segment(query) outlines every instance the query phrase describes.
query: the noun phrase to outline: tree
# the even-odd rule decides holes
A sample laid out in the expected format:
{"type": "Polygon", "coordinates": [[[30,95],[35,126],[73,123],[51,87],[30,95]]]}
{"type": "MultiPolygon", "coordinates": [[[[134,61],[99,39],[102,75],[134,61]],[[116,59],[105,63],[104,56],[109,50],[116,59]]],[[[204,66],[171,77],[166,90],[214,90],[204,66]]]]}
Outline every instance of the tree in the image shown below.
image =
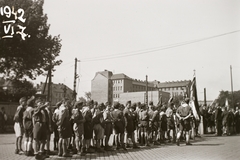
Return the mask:
{"type": "Polygon", "coordinates": [[[79,101],[86,103],[88,101],[83,97],[79,97],[79,101]]]}
{"type": "Polygon", "coordinates": [[[85,92],[85,96],[87,100],[91,100],[91,92],[85,92]]]}
{"type": "Polygon", "coordinates": [[[56,58],[59,54],[61,47],[61,41],[60,36],[52,36],[48,34],[48,31],[50,26],[47,22],[47,15],[43,13],[43,6],[44,0],[38,0],[34,1],[30,0],[0,0],[0,6],[2,7],[3,15],[0,14],[0,34],[0,73],[3,73],[5,77],[8,77],[12,79],[20,79],[24,77],[29,77],[30,79],[34,79],[45,71],[49,69],[50,66],[53,71],[53,66],[61,64],[62,60],[56,60],[56,58]],[[10,27],[14,29],[14,33],[12,38],[3,38],[6,33],[6,28],[10,27]],[[24,38],[16,32],[19,31],[19,26],[26,27],[24,31],[28,36],[24,38]],[[2,21],[8,21],[11,20],[16,20],[15,24],[5,24],[3,25],[2,21]],[[13,14],[9,14],[9,8],[17,13],[16,16],[13,14]],[[23,14],[23,20],[20,19],[23,14]],[[19,11],[21,13],[18,13],[15,11],[19,11]],[[25,22],[23,21],[25,18],[25,22]]]}
{"type": "Polygon", "coordinates": [[[224,90],[220,91],[219,95],[216,101],[216,102],[220,104],[220,106],[224,106],[225,104],[226,99],[228,99],[229,104],[231,107],[235,107],[238,106],[239,108],[240,102],[240,90],[238,91],[234,91],[233,94],[233,103],[232,100],[232,93],[228,91],[222,91],[224,90]]]}
{"type": "Polygon", "coordinates": [[[5,102],[18,102],[21,97],[27,97],[25,98],[31,97],[31,96],[36,94],[37,90],[32,83],[26,80],[21,80],[23,81],[17,80],[9,80],[9,84],[12,84],[4,91],[2,88],[0,91],[0,101],[5,102]]]}

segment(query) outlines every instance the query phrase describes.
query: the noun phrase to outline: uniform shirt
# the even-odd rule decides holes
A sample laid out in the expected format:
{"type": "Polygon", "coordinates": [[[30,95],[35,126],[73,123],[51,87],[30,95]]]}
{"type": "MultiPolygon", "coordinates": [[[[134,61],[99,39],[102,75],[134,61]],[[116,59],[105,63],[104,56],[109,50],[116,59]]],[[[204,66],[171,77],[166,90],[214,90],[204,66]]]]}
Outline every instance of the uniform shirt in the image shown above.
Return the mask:
{"type": "Polygon", "coordinates": [[[56,108],[54,111],[53,115],[52,116],[52,121],[56,124],[59,119],[59,108],[56,108]]]}
{"type": "Polygon", "coordinates": [[[182,117],[185,117],[192,113],[191,107],[187,104],[183,104],[177,109],[177,113],[182,117]]]}
{"type": "Polygon", "coordinates": [[[139,120],[142,121],[148,121],[149,119],[148,110],[140,110],[139,113],[139,120]]]}
{"type": "Polygon", "coordinates": [[[103,118],[105,122],[112,122],[113,120],[111,113],[109,109],[106,109],[103,113],[103,118]]]}
{"type": "Polygon", "coordinates": [[[23,106],[21,105],[19,106],[18,107],[16,113],[17,111],[18,113],[18,119],[15,120],[15,122],[19,122],[21,126],[23,122],[23,114],[25,110],[23,106]],[[20,112],[18,112],[18,111],[19,111],[20,112]]]}
{"type": "Polygon", "coordinates": [[[112,117],[114,122],[119,121],[123,121],[124,122],[123,112],[121,110],[117,109],[118,110],[114,109],[116,110],[112,111],[112,117]]]}
{"type": "Polygon", "coordinates": [[[84,122],[84,118],[83,117],[82,112],[77,109],[73,109],[72,112],[72,116],[73,122],[79,124],[84,122]]]}
{"type": "Polygon", "coordinates": [[[173,114],[173,110],[171,108],[167,108],[166,112],[165,112],[167,117],[171,117],[173,114]]]}
{"type": "Polygon", "coordinates": [[[23,118],[24,128],[27,129],[32,128],[33,124],[32,123],[32,117],[34,110],[32,107],[28,106],[24,112],[23,114],[23,118]]]}
{"type": "Polygon", "coordinates": [[[67,108],[62,104],[59,108],[58,115],[58,124],[56,125],[61,126],[63,123],[64,119],[69,117],[69,112],[67,108]]]}

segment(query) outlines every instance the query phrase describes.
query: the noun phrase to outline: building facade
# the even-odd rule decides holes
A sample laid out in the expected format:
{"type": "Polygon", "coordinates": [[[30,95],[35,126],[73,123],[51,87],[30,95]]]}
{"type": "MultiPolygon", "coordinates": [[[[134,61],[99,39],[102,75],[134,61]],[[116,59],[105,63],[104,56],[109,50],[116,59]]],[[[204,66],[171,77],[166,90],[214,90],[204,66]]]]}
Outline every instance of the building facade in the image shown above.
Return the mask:
{"type": "MultiPolygon", "coordinates": [[[[131,78],[124,74],[123,73],[119,74],[113,74],[111,71],[105,70],[104,71],[95,73],[95,76],[91,82],[91,91],[92,99],[101,103],[118,101],[121,102],[121,96],[125,96],[126,95],[122,93],[129,93],[133,94],[139,92],[146,93],[146,89],[148,89],[148,96],[151,95],[152,91],[167,92],[174,97],[175,96],[180,96],[178,95],[186,96],[188,95],[191,83],[191,81],[189,80],[182,81],[166,82],[161,83],[158,81],[150,81],[147,83],[144,81],[131,78]],[[145,87],[148,86],[147,88],[145,87]]],[[[149,101],[152,99],[148,97],[149,101]]],[[[144,101],[144,99],[140,101],[144,101]]],[[[141,95],[141,93],[138,94],[141,95]]]]}
{"type": "Polygon", "coordinates": [[[188,97],[190,92],[191,80],[185,80],[183,81],[174,81],[164,82],[160,83],[159,81],[155,81],[153,82],[155,87],[156,87],[160,90],[158,91],[162,91],[170,93],[173,97],[175,96],[179,96],[188,97]]]}
{"type": "MultiPolygon", "coordinates": [[[[52,83],[50,89],[51,89],[50,94],[50,100],[49,100],[51,104],[51,105],[55,105],[55,104],[63,99],[63,98],[67,98],[71,100],[73,99],[73,90],[72,90],[68,87],[65,85],[61,83],[57,84],[52,83]]],[[[37,85],[37,94],[43,95],[47,95],[48,91],[48,86],[47,88],[48,83],[46,83],[46,84],[41,82],[41,83],[37,85]],[[45,87],[45,92],[44,89],[44,85],[45,87]]]]}
{"type": "Polygon", "coordinates": [[[102,72],[97,72],[95,75],[95,76],[91,82],[91,98],[94,100],[100,102],[98,103],[112,102],[112,97],[113,93],[112,88],[112,82],[111,78],[113,74],[112,73],[112,72],[106,70],[102,72]]]}
{"type": "MultiPolygon", "coordinates": [[[[119,102],[123,104],[124,104],[128,101],[131,100],[132,103],[138,103],[136,102],[146,103],[146,91],[142,91],[138,92],[129,92],[121,93],[120,95],[119,102]]],[[[170,97],[170,93],[161,91],[148,91],[148,102],[152,101],[154,105],[157,105],[161,98],[162,103],[167,102],[168,102],[168,101],[170,97]]]]}

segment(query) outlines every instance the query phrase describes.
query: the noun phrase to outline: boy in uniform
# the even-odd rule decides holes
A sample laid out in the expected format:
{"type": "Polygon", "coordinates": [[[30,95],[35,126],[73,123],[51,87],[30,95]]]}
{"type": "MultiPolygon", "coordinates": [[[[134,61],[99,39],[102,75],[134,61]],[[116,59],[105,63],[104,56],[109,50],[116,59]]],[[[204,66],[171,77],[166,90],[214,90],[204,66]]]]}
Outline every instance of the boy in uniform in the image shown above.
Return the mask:
{"type": "Polygon", "coordinates": [[[124,134],[125,126],[125,122],[124,118],[123,113],[120,109],[120,107],[121,107],[119,103],[118,102],[114,104],[114,111],[113,109],[112,114],[114,125],[114,129],[115,143],[117,146],[116,150],[120,149],[120,144],[124,150],[127,150],[124,145],[124,134]],[[119,143],[119,139],[120,137],[120,141],[119,143]]]}
{"type": "Polygon", "coordinates": [[[34,99],[36,98],[32,97],[27,101],[27,107],[25,111],[24,110],[23,120],[23,124],[25,132],[25,143],[24,141],[25,150],[26,152],[25,151],[26,156],[31,156],[33,155],[32,150],[33,133],[33,126],[32,117],[34,110],[34,99]]]}
{"type": "Polygon", "coordinates": [[[77,151],[78,154],[82,156],[86,155],[85,154],[83,151],[83,139],[84,129],[84,125],[83,125],[85,120],[84,120],[81,110],[83,107],[83,102],[76,102],[74,105],[74,107],[72,111],[72,115],[73,123],[74,123],[73,126],[73,130],[75,134],[75,143],[77,151]],[[80,146],[82,146],[81,150],[80,147],[80,146]]]}
{"type": "Polygon", "coordinates": [[[190,119],[192,114],[192,110],[190,106],[188,104],[190,100],[189,98],[185,98],[185,99],[182,104],[177,110],[176,114],[179,119],[179,132],[177,134],[177,139],[176,141],[178,146],[179,146],[180,140],[181,135],[184,130],[185,130],[186,134],[186,145],[191,145],[190,141],[189,143],[190,137],[189,132],[191,129],[190,120],[192,119],[190,119]]]}
{"type": "Polygon", "coordinates": [[[19,101],[20,104],[17,109],[14,116],[14,121],[15,121],[14,125],[14,129],[16,137],[16,147],[15,154],[22,154],[24,153],[22,149],[22,143],[23,131],[24,133],[23,128],[24,130],[23,125],[23,113],[25,110],[26,102],[26,98],[24,97],[22,97],[19,101]]]}
{"type": "Polygon", "coordinates": [[[105,145],[104,150],[108,151],[109,149],[109,151],[113,149],[109,146],[108,142],[109,144],[109,140],[113,130],[113,124],[112,126],[113,119],[111,113],[111,107],[108,103],[108,102],[105,103],[106,107],[106,108],[103,113],[104,127],[105,141],[105,145]]]}

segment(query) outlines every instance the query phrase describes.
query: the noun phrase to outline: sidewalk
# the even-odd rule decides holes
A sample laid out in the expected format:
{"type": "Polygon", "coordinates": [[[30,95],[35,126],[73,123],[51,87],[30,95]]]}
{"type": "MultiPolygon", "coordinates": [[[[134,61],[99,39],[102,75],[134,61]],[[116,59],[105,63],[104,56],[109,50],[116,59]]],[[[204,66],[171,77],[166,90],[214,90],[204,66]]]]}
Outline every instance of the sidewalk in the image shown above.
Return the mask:
{"type": "MultiPolygon", "coordinates": [[[[240,155],[239,149],[240,147],[240,135],[235,136],[217,137],[210,135],[206,135],[200,138],[196,138],[195,141],[191,141],[192,146],[186,146],[185,143],[181,143],[179,147],[174,144],[169,144],[157,146],[146,147],[142,147],[139,149],[128,149],[127,151],[121,150],[102,153],[87,154],[86,156],[82,157],[78,155],[74,155],[70,158],[66,158],[58,157],[57,155],[51,156],[45,160],[61,160],[66,159],[70,160],[77,159],[84,159],[107,160],[123,160],[127,159],[140,160],[147,160],[145,159],[154,160],[162,160],[166,159],[173,160],[182,160],[180,159],[189,160],[234,160],[239,159],[240,155]]],[[[27,157],[24,155],[18,155],[14,154],[15,146],[15,134],[0,134],[0,160],[34,160],[34,157],[27,157]]]]}

